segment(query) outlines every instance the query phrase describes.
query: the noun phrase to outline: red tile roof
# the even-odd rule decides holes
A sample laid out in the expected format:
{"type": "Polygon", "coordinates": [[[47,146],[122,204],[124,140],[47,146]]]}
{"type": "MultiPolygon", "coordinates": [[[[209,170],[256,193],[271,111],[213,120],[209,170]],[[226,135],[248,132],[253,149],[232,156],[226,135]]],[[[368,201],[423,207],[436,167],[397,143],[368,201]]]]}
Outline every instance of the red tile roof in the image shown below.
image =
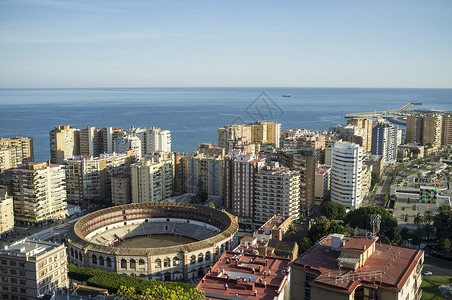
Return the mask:
{"type": "MultiPolygon", "coordinates": [[[[300,267],[318,276],[311,284],[350,293],[358,286],[362,284],[384,286],[388,288],[400,291],[419,260],[423,257],[423,251],[397,246],[393,246],[386,244],[376,243],[375,248],[375,252],[371,254],[362,267],[354,271],[343,267],[339,273],[337,258],[340,256],[340,252],[332,250],[331,245],[331,235],[329,235],[311,248],[298,258],[292,262],[293,267],[300,267]]],[[[345,249],[355,249],[360,246],[371,244],[372,239],[367,242],[361,238],[356,238],[347,241],[345,245],[345,249]]]]}
{"type": "Polygon", "coordinates": [[[281,291],[286,286],[288,273],[289,259],[270,257],[266,257],[250,254],[243,254],[227,251],[198,284],[197,288],[205,292],[207,299],[252,299],[273,300],[281,291]]]}

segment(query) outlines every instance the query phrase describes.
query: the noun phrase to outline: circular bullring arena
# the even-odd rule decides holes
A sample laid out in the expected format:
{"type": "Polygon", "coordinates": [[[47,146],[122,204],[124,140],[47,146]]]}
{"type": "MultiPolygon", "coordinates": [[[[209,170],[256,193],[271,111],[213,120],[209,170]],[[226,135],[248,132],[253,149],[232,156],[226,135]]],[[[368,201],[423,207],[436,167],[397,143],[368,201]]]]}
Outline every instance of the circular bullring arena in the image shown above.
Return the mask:
{"type": "Polygon", "coordinates": [[[202,277],[219,258],[224,251],[231,250],[238,244],[238,225],[236,217],[226,212],[203,206],[184,203],[147,202],[122,205],[100,210],[85,216],[75,223],[74,227],[69,230],[68,239],[69,263],[76,265],[157,280],[171,281],[178,280],[187,281],[191,279],[202,277]]]}

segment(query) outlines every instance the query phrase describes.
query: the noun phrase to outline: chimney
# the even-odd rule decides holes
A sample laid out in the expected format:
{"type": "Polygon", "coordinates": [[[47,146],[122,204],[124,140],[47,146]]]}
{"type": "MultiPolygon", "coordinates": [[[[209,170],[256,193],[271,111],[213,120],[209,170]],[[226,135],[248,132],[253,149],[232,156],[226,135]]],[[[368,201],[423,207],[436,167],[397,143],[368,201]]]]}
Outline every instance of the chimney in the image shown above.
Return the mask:
{"type": "Polygon", "coordinates": [[[366,248],[366,245],[363,245],[363,249],[365,252],[366,248]]]}
{"type": "Polygon", "coordinates": [[[228,284],[225,284],[224,286],[225,290],[228,290],[228,284]]]}
{"type": "Polygon", "coordinates": [[[254,296],[257,296],[257,289],[255,289],[254,292],[254,296]]]}

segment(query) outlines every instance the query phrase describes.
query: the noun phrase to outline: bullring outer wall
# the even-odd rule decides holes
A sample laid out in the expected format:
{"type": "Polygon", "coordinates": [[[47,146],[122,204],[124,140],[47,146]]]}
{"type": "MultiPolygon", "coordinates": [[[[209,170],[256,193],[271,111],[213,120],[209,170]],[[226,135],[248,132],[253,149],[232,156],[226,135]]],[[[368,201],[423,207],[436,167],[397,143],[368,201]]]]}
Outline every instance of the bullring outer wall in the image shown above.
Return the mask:
{"type": "Polygon", "coordinates": [[[68,239],[69,263],[81,266],[157,280],[163,280],[167,281],[182,280],[187,281],[194,278],[199,278],[206,274],[210,267],[217,261],[224,251],[231,250],[238,244],[237,232],[238,228],[237,218],[229,213],[203,206],[184,203],[147,202],[122,205],[100,210],[83,217],[69,230],[68,239]],[[212,237],[187,244],[157,248],[115,248],[90,241],[86,236],[95,230],[104,230],[113,224],[129,224],[141,220],[151,220],[153,219],[168,219],[168,224],[174,221],[183,222],[204,223],[217,228],[221,231],[212,237]]]}

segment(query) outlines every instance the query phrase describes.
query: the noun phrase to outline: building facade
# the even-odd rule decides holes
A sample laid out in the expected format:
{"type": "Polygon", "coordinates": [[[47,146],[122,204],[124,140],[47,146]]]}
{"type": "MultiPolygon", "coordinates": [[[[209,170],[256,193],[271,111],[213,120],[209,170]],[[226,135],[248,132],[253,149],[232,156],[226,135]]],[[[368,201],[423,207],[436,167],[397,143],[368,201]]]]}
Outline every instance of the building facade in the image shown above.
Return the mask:
{"type": "Polygon", "coordinates": [[[173,165],[171,159],[150,159],[131,165],[131,177],[132,199],[132,203],[149,202],[159,202],[172,196],[173,190],[173,165]]]}
{"type": "Polygon", "coordinates": [[[330,197],[330,187],[331,169],[330,167],[322,166],[316,168],[315,175],[315,205],[319,205],[330,197]]]}
{"type": "Polygon", "coordinates": [[[441,144],[444,145],[452,145],[452,114],[447,114],[442,116],[442,128],[441,135],[442,133],[441,144]]]}
{"type": "Polygon", "coordinates": [[[386,163],[390,164],[396,162],[397,158],[397,151],[399,143],[399,132],[398,127],[391,124],[387,122],[377,122],[372,131],[372,148],[371,155],[382,155],[386,163]]]}
{"type": "Polygon", "coordinates": [[[66,217],[67,211],[67,200],[65,184],[65,173],[63,168],[59,165],[50,164],[47,162],[39,163],[28,163],[7,171],[12,173],[13,188],[14,210],[15,220],[27,224],[40,224],[48,222],[52,220],[66,217]]]}
{"type": "Polygon", "coordinates": [[[9,148],[19,148],[21,151],[22,162],[32,162],[34,161],[34,157],[33,138],[25,137],[18,137],[14,138],[0,138],[0,144],[9,148]]]}
{"type": "Polygon", "coordinates": [[[325,299],[352,300],[356,299],[381,300],[409,299],[420,300],[422,295],[421,287],[422,277],[422,269],[424,261],[424,251],[386,244],[376,243],[377,239],[361,237],[348,238],[340,234],[332,234],[324,238],[291,263],[291,299],[304,300],[325,299]]]}
{"type": "Polygon", "coordinates": [[[225,163],[223,156],[208,152],[204,153],[198,150],[198,151],[191,155],[185,155],[180,158],[181,178],[181,186],[183,193],[197,193],[200,188],[209,195],[218,196],[222,197],[224,194],[224,183],[223,179],[225,163]]]}
{"type": "Polygon", "coordinates": [[[331,199],[332,201],[342,205],[347,209],[354,210],[360,207],[363,199],[361,191],[362,187],[363,154],[363,150],[359,145],[345,142],[334,143],[332,155],[331,180],[331,199]]]}
{"type": "Polygon", "coordinates": [[[290,216],[294,220],[298,220],[300,210],[299,205],[300,176],[297,171],[290,171],[288,168],[276,166],[268,166],[261,169],[255,176],[255,204],[254,221],[260,223],[265,223],[274,215],[290,216]]]}
{"type": "Polygon", "coordinates": [[[68,202],[76,204],[87,204],[89,199],[96,197],[106,198],[111,196],[111,177],[116,174],[122,174],[130,172],[130,166],[134,161],[135,157],[133,151],[123,154],[103,154],[99,157],[94,158],[89,156],[77,156],[66,160],[65,163],[66,182],[68,202]]]}
{"type": "Polygon", "coordinates": [[[14,231],[14,212],[13,199],[12,195],[9,195],[5,189],[0,186],[0,239],[10,234],[14,231]]]}
{"type": "Polygon", "coordinates": [[[1,299],[22,300],[36,299],[43,296],[44,294],[58,291],[69,288],[69,280],[67,274],[67,261],[66,247],[61,244],[26,238],[15,242],[6,246],[0,250],[0,264],[1,272],[0,291],[1,299]]]}
{"type": "Polygon", "coordinates": [[[128,204],[132,202],[131,189],[131,174],[116,174],[111,177],[111,185],[112,205],[119,205],[128,204]]]}
{"type": "Polygon", "coordinates": [[[233,214],[243,217],[252,218],[254,217],[255,207],[255,181],[257,173],[265,166],[265,159],[256,156],[252,154],[247,154],[236,151],[228,154],[225,159],[224,179],[225,181],[225,200],[227,207],[231,208],[233,214]]]}
{"type": "Polygon", "coordinates": [[[373,135],[372,128],[373,130],[373,122],[371,119],[365,118],[354,118],[352,119],[347,121],[347,124],[353,125],[364,129],[364,137],[366,140],[367,148],[365,152],[366,153],[371,152],[372,147],[373,135]]]}
{"type": "Polygon", "coordinates": [[[63,165],[65,160],[74,156],[80,155],[80,129],[71,128],[70,125],[59,125],[49,132],[51,163],[63,165]]]}

